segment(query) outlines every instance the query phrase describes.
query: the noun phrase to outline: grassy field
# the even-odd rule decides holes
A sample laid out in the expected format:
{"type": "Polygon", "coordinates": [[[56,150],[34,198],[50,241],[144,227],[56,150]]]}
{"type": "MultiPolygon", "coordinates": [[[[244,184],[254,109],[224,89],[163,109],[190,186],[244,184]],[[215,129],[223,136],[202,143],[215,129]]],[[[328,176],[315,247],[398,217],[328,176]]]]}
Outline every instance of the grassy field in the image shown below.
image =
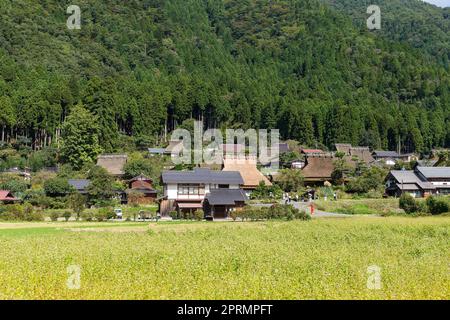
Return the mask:
{"type": "Polygon", "coordinates": [[[271,222],[229,222],[151,223],[0,223],[0,298],[7,299],[250,299],[450,299],[450,217],[429,217],[417,218],[395,217],[350,217],[330,219],[315,219],[311,221],[271,222]],[[367,289],[367,267],[375,265],[381,268],[381,290],[367,289]],[[78,290],[69,289],[66,284],[68,277],[67,268],[71,265],[78,265],[81,269],[80,286],[78,290]]]}
{"type": "Polygon", "coordinates": [[[394,213],[404,213],[404,211],[399,208],[399,200],[394,198],[389,198],[385,199],[363,199],[359,200],[349,199],[343,199],[336,201],[325,201],[321,200],[316,202],[316,204],[320,210],[331,212],[349,214],[371,214],[394,213]]]}

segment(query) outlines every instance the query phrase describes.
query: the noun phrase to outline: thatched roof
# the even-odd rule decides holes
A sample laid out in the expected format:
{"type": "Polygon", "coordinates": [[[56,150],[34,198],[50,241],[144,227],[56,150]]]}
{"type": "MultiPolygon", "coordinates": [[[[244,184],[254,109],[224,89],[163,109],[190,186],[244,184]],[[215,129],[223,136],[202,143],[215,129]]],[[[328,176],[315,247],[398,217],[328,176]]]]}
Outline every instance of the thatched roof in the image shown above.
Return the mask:
{"type": "Polygon", "coordinates": [[[367,147],[354,147],[350,148],[350,156],[352,156],[352,158],[356,157],[359,159],[358,160],[362,161],[367,164],[369,164],[375,161],[369,148],[367,147]]]}
{"type": "Polygon", "coordinates": [[[335,167],[334,162],[336,158],[326,155],[322,156],[310,156],[306,158],[307,165],[303,168],[302,173],[306,181],[324,181],[331,180],[331,175],[335,167]]]}
{"type": "Polygon", "coordinates": [[[107,170],[110,174],[117,176],[123,175],[124,173],[123,169],[125,164],[126,164],[128,159],[127,155],[121,154],[110,154],[108,155],[102,155],[98,157],[97,161],[97,165],[102,167],[107,170]]]}
{"type": "Polygon", "coordinates": [[[364,147],[358,146],[354,147],[350,144],[344,144],[346,143],[338,144],[339,143],[335,144],[336,149],[338,152],[342,152],[351,160],[356,160],[362,161],[367,164],[372,164],[375,160],[372,155],[372,153],[369,148],[370,147],[364,147]]]}
{"type": "Polygon", "coordinates": [[[183,148],[183,141],[179,140],[174,140],[170,141],[168,146],[165,148],[165,152],[166,154],[179,153],[183,148]]]}
{"type": "Polygon", "coordinates": [[[224,159],[224,166],[223,171],[239,171],[244,181],[243,188],[246,189],[253,189],[257,187],[262,180],[266,186],[270,186],[273,184],[257,169],[256,162],[256,158],[250,157],[246,157],[244,158],[228,158],[224,159]]]}
{"type": "Polygon", "coordinates": [[[352,145],[350,144],[340,144],[336,143],[335,145],[336,149],[338,152],[342,152],[348,155],[350,154],[350,150],[352,147],[352,145]]]}

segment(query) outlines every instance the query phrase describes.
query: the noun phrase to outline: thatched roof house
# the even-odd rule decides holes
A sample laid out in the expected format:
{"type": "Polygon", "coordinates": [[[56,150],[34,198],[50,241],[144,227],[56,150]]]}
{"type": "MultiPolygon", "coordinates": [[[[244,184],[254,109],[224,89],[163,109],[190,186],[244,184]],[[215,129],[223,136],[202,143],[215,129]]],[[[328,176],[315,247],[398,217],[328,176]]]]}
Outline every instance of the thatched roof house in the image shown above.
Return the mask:
{"type": "Polygon", "coordinates": [[[243,185],[243,189],[248,190],[252,190],[256,188],[262,180],[266,186],[271,186],[272,184],[257,168],[257,161],[255,157],[245,157],[243,158],[225,158],[223,171],[238,171],[241,175],[244,181],[243,185]]]}
{"type": "Polygon", "coordinates": [[[99,156],[97,161],[97,165],[102,167],[108,171],[111,175],[118,176],[122,176],[124,173],[124,167],[127,162],[128,158],[129,157],[125,154],[104,154],[106,155],[101,155],[99,156]]]}
{"type": "Polygon", "coordinates": [[[335,167],[334,162],[337,159],[330,154],[323,154],[321,155],[317,154],[307,156],[306,160],[306,164],[302,171],[305,181],[305,183],[314,183],[321,182],[330,181],[332,173],[335,167]]]}
{"type": "Polygon", "coordinates": [[[336,149],[339,153],[340,152],[344,153],[348,160],[355,161],[361,161],[367,164],[372,164],[375,160],[372,155],[372,153],[369,148],[370,147],[359,147],[361,146],[354,147],[350,144],[335,144],[336,149]]]}

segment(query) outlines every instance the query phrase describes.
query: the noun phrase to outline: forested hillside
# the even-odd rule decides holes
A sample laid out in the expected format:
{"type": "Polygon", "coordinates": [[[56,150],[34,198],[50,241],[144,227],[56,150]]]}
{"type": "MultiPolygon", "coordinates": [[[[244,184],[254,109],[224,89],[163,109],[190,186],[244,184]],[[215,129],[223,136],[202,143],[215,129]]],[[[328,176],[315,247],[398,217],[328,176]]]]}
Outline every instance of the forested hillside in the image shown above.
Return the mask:
{"type": "Polygon", "coordinates": [[[380,7],[382,20],[382,28],[377,33],[392,41],[398,41],[406,43],[412,47],[423,52],[449,70],[450,66],[450,8],[443,9],[430,4],[425,3],[421,0],[323,0],[323,2],[330,4],[339,11],[352,17],[354,24],[360,28],[366,28],[366,10],[369,5],[377,5],[380,7]]]}
{"type": "MultiPolygon", "coordinates": [[[[206,127],[279,128],[283,137],[297,139],[303,144],[332,146],[334,142],[346,142],[380,148],[395,149],[400,142],[404,151],[426,152],[434,147],[450,146],[450,77],[448,69],[448,10],[438,9],[414,0],[396,1],[420,8],[415,14],[419,19],[420,28],[415,28],[408,19],[397,21],[394,9],[388,15],[401,24],[390,27],[388,32],[371,32],[362,28],[367,18],[365,5],[360,15],[354,14],[360,8],[348,0],[348,7],[334,6],[323,0],[152,0],[132,1],[78,0],[82,13],[81,30],[67,30],[66,23],[68,2],[53,0],[0,0],[0,116],[1,140],[10,142],[20,140],[36,149],[57,143],[63,121],[76,105],[81,105],[99,117],[100,141],[104,152],[119,151],[126,144],[146,145],[161,142],[174,127],[189,118],[203,119],[206,127]],[[430,19],[430,14],[443,17],[430,19]],[[432,29],[432,37],[424,36],[432,29]]],[[[399,9],[399,17],[405,16],[405,11],[399,9]]]]}

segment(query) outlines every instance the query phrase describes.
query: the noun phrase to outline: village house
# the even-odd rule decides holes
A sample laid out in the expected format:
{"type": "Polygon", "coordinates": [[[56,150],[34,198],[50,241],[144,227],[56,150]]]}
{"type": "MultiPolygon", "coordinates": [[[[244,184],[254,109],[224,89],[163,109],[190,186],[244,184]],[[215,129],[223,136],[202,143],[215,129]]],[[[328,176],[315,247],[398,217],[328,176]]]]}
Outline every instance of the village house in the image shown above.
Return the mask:
{"type": "Polygon", "coordinates": [[[227,218],[231,210],[238,210],[243,207],[247,198],[240,187],[245,183],[240,173],[236,171],[215,171],[205,168],[196,168],[191,171],[167,171],[163,172],[161,178],[163,186],[163,196],[159,201],[159,211],[162,217],[166,217],[170,212],[175,210],[181,212],[192,212],[199,209],[203,209],[205,213],[205,217],[218,218],[227,218]]]}
{"type": "Polygon", "coordinates": [[[133,178],[129,182],[129,188],[126,190],[127,198],[128,199],[129,194],[133,192],[139,193],[144,196],[137,200],[139,204],[148,204],[152,203],[156,200],[157,196],[157,191],[153,187],[153,181],[149,178],[142,174],[138,176],[133,178]]]}
{"type": "Polygon", "coordinates": [[[345,154],[345,156],[348,160],[349,161],[361,161],[367,165],[368,165],[372,164],[375,160],[372,155],[372,153],[369,148],[370,147],[362,147],[360,146],[354,147],[350,144],[335,144],[335,149],[336,147],[337,152],[341,152],[345,154]]]}
{"type": "Polygon", "coordinates": [[[446,194],[450,194],[450,167],[425,167],[417,166],[414,171],[420,177],[427,180],[430,183],[436,188],[436,193],[441,195],[446,194]]]}
{"type": "Polygon", "coordinates": [[[7,204],[11,204],[20,201],[20,199],[14,197],[10,191],[8,190],[0,190],[0,203],[7,204]]]}
{"type": "Polygon", "coordinates": [[[87,189],[90,184],[90,180],[86,179],[69,179],[68,182],[70,186],[79,193],[82,194],[87,194],[87,189]]]}
{"type": "Polygon", "coordinates": [[[408,163],[413,161],[417,161],[418,159],[417,155],[411,153],[405,154],[400,154],[395,151],[383,151],[377,150],[372,153],[374,159],[379,162],[385,164],[383,165],[391,166],[395,165],[397,161],[401,161],[406,162],[408,163]]]}
{"type": "Polygon", "coordinates": [[[301,153],[308,156],[309,155],[317,155],[324,154],[324,151],[321,149],[312,149],[302,148],[301,151],[301,153]]]}
{"type": "Polygon", "coordinates": [[[304,177],[304,181],[305,185],[322,185],[326,182],[330,182],[332,178],[332,174],[335,168],[334,162],[336,159],[333,154],[329,153],[325,153],[308,153],[305,159],[306,163],[302,170],[302,173],[304,177]]]}
{"type": "Polygon", "coordinates": [[[426,197],[435,194],[450,194],[450,167],[422,167],[418,166],[413,170],[392,170],[385,179],[386,187],[386,194],[393,196],[399,196],[404,193],[408,193],[414,197],[426,197]]]}
{"type": "Polygon", "coordinates": [[[104,155],[100,155],[97,160],[97,165],[104,168],[108,173],[116,177],[120,177],[124,175],[124,167],[128,160],[128,156],[125,154],[106,154],[104,155]]]}
{"type": "Polygon", "coordinates": [[[243,157],[227,157],[224,159],[223,170],[225,172],[238,172],[243,179],[242,188],[246,193],[247,196],[258,187],[261,181],[267,186],[272,186],[272,184],[267,177],[260,172],[257,167],[257,158],[254,156],[245,156],[243,157]]]}

